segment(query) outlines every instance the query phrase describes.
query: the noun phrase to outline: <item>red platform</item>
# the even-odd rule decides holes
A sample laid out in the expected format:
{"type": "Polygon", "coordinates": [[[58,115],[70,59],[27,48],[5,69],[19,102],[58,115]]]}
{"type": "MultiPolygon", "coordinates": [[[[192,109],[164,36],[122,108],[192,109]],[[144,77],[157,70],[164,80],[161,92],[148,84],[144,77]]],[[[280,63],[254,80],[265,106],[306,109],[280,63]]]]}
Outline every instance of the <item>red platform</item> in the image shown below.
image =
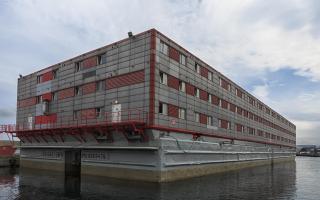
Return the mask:
{"type": "Polygon", "coordinates": [[[113,131],[117,131],[123,133],[128,140],[133,136],[139,136],[143,140],[147,140],[144,130],[147,127],[148,113],[140,110],[135,109],[133,110],[126,110],[119,112],[105,112],[104,118],[90,115],[84,117],[82,116],[74,117],[76,116],[67,116],[63,115],[64,119],[59,118],[55,123],[46,122],[46,124],[41,123],[37,125],[32,124],[31,126],[26,122],[22,124],[12,125],[0,125],[0,132],[11,133],[14,137],[18,137],[23,142],[44,142],[48,143],[48,137],[56,143],[61,142],[65,142],[65,136],[70,135],[80,142],[87,142],[87,138],[88,134],[92,134],[97,141],[99,137],[104,137],[113,142],[113,131]]]}

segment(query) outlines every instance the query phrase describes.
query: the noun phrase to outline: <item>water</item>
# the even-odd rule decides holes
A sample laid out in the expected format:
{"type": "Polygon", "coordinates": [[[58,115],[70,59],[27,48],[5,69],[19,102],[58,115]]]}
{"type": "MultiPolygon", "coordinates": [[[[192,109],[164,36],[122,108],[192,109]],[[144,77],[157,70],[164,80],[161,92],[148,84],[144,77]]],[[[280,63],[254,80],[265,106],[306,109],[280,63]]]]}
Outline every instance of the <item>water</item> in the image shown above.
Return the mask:
{"type": "Polygon", "coordinates": [[[123,200],[134,199],[145,200],[149,199],[162,200],[175,200],[179,199],[188,200],[205,199],[203,200],[220,199],[284,199],[305,199],[320,200],[320,189],[319,185],[320,175],[320,158],[302,157],[297,157],[295,162],[282,163],[271,166],[264,166],[258,167],[197,178],[171,183],[157,184],[129,181],[123,181],[98,177],[82,177],[81,181],[75,178],[68,178],[67,180],[59,174],[47,171],[19,170],[11,170],[7,168],[0,168],[0,199],[63,199],[67,200],[74,199],[110,199],[123,200]]]}

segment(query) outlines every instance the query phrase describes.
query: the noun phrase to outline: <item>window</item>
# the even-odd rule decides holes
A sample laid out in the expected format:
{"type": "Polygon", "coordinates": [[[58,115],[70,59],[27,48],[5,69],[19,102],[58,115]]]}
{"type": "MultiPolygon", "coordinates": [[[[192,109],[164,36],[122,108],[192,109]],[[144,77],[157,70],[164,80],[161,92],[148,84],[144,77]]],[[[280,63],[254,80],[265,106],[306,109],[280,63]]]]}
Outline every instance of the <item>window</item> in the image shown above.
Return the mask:
{"type": "Polygon", "coordinates": [[[167,104],[160,102],[159,105],[159,113],[165,115],[169,114],[168,113],[168,108],[167,104]]]}
{"type": "Polygon", "coordinates": [[[212,95],[208,93],[208,102],[212,103],[212,95]]]}
{"type": "Polygon", "coordinates": [[[97,81],[96,84],[96,91],[101,91],[103,86],[103,81],[97,81]]]}
{"type": "Polygon", "coordinates": [[[213,73],[209,71],[208,74],[208,80],[213,81],[213,73]]]}
{"type": "Polygon", "coordinates": [[[54,79],[56,79],[58,74],[58,69],[56,69],[52,71],[53,80],[54,79]]]}
{"type": "Polygon", "coordinates": [[[195,96],[198,98],[200,98],[200,90],[197,88],[195,88],[195,96]]]}
{"type": "Polygon", "coordinates": [[[38,75],[37,78],[37,83],[41,83],[42,81],[42,75],[38,75]]]}
{"type": "Polygon", "coordinates": [[[200,65],[197,63],[195,63],[195,67],[194,69],[199,75],[200,73],[200,65]]]}
{"type": "Polygon", "coordinates": [[[79,118],[79,111],[77,110],[73,112],[73,119],[76,120],[79,118]]]}
{"type": "Polygon", "coordinates": [[[95,115],[96,113],[96,118],[100,118],[101,116],[101,108],[96,108],[96,112],[95,115]]]}
{"type": "Polygon", "coordinates": [[[161,52],[166,55],[168,55],[168,45],[167,45],[162,41],[160,41],[160,50],[159,48],[160,52],[161,52]]]}
{"type": "Polygon", "coordinates": [[[231,123],[229,121],[221,119],[219,119],[219,127],[225,129],[231,129],[231,123]]]}
{"type": "Polygon", "coordinates": [[[253,97],[248,96],[249,102],[251,105],[255,106],[255,99],[254,101],[253,97]]]}
{"type": "Polygon", "coordinates": [[[263,137],[263,131],[258,129],[257,132],[258,132],[258,136],[263,137]]]}
{"type": "Polygon", "coordinates": [[[266,113],[270,115],[270,109],[266,108],[266,113]]]}
{"type": "Polygon", "coordinates": [[[186,92],[186,89],[185,82],[181,81],[179,81],[179,90],[183,92],[186,92]]]}
{"type": "Polygon", "coordinates": [[[212,126],[213,123],[212,116],[207,116],[207,125],[212,126]]]}
{"type": "Polygon", "coordinates": [[[200,122],[200,114],[196,112],[195,113],[195,122],[200,122]]]}
{"type": "Polygon", "coordinates": [[[239,90],[241,89],[236,88],[236,94],[238,97],[243,98],[243,93],[239,90]]]}
{"type": "Polygon", "coordinates": [[[75,72],[79,72],[81,69],[81,62],[76,62],[75,65],[75,72]]]}
{"type": "Polygon", "coordinates": [[[230,91],[231,89],[231,85],[225,80],[221,78],[219,78],[219,85],[226,90],[230,91]]]}
{"type": "Polygon", "coordinates": [[[236,131],[239,132],[244,132],[244,126],[240,124],[236,124],[236,131]]]}
{"type": "Polygon", "coordinates": [[[57,92],[53,92],[52,95],[52,101],[56,101],[57,99],[57,92]]]}
{"type": "Polygon", "coordinates": [[[97,57],[97,61],[98,65],[102,64],[102,55],[98,55],[97,57]]]}
{"type": "Polygon", "coordinates": [[[248,133],[252,135],[255,135],[255,129],[250,127],[248,127],[248,133]]]}
{"type": "Polygon", "coordinates": [[[43,99],[42,101],[42,96],[40,95],[41,96],[37,96],[36,99],[36,103],[38,104],[42,103],[43,99]]]}
{"type": "Polygon", "coordinates": [[[79,86],[76,86],[75,89],[75,94],[76,96],[80,95],[80,90],[79,86]]]}
{"type": "Polygon", "coordinates": [[[186,110],[183,108],[179,108],[179,118],[182,119],[186,119],[186,110]]]}
{"type": "Polygon", "coordinates": [[[186,56],[182,54],[180,54],[180,62],[182,65],[186,65],[186,56]]]}
{"type": "Polygon", "coordinates": [[[106,62],[106,54],[101,54],[103,55],[98,55],[97,59],[98,63],[98,65],[105,64],[106,62]]]}
{"type": "Polygon", "coordinates": [[[160,72],[160,83],[166,85],[167,85],[167,74],[163,73],[164,72],[160,72]]]}
{"type": "Polygon", "coordinates": [[[265,132],[267,133],[265,133],[265,138],[270,138],[270,133],[265,132]]]}

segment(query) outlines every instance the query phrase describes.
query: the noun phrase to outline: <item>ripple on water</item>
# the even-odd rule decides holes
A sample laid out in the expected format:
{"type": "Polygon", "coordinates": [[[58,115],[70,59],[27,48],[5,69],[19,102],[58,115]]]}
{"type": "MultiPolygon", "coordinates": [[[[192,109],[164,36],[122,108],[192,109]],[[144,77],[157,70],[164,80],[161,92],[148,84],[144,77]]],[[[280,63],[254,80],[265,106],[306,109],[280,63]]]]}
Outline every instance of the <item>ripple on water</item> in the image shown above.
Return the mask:
{"type": "Polygon", "coordinates": [[[83,176],[80,182],[78,178],[70,178],[66,179],[61,174],[49,171],[29,170],[13,170],[6,168],[0,168],[0,199],[63,199],[67,200],[74,199],[136,199],[173,200],[178,199],[189,200],[202,199],[200,200],[223,199],[239,200],[247,199],[319,199],[320,190],[317,184],[320,179],[320,158],[301,157],[297,157],[295,162],[280,163],[273,166],[263,166],[223,173],[170,183],[157,184],[131,181],[126,181],[96,177],[83,176]]]}

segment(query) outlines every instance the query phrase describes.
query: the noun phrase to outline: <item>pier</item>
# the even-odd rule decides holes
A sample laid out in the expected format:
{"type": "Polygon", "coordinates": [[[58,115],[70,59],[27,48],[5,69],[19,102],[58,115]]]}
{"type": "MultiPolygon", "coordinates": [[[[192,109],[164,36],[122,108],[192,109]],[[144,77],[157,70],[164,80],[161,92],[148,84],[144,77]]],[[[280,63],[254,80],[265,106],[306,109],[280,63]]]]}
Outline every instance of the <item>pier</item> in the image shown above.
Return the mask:
{"type": "Polygon", "coordinates": [[[299,156],[305,156],[316,157],[320,157],[320,146],[312,145],[299,145],[298,144],[297,149],[296,155],[299,156]]]}

